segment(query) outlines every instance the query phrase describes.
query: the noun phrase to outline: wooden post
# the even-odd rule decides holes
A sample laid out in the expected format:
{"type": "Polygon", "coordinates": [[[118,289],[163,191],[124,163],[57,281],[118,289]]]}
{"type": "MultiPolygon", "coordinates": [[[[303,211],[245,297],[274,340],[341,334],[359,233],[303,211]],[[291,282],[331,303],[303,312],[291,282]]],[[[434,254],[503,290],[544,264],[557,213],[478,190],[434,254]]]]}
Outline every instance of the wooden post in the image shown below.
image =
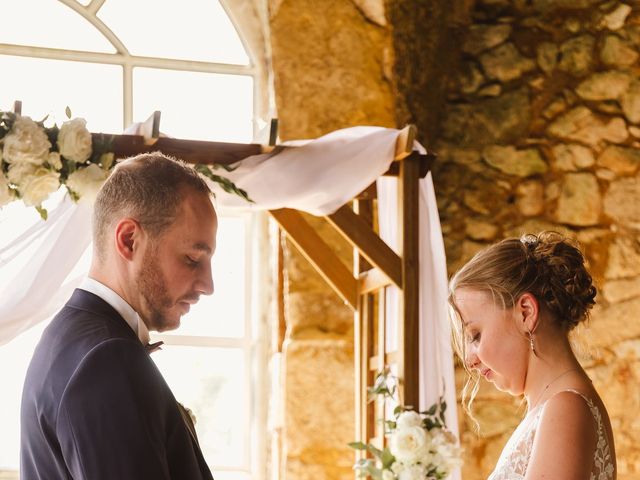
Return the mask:
{"type": "Polygon", "coordinates": [[[419,367],[417,359],[419,358],[419,179],[420,167],[419,163],[420,155],[415,152],[400,161],[400,170],[398,194],[399,198],[399,242],[401,249],[403,289],[401,296],[399,322],[399,374],[402,382],[400,389],[401,396],[400,400],[404,405],[419,408],[419,367]]]}
{"type": "MultiPolygon", "coordinates": [[[[354,355],[355,377],[355,436],[356,440],[366,443],[373,430],[368,419],[373,416],[369,414],[367,391],[368,381],[370,374],[368,367],[368,359],[371,355],[371,344],[370,340],[373,309],[373,298],[371,294],[366,292],[358,292],[358,307],[354,313],[354,355]]],[[[354,203],[354,211],[360,220],[370,228],[373,224],[373,213],[372,200],[356,199],[354,203]]],[[[354,250],[354,260],[353,269],[356,277],[371,270],[372,266],[360,253],[357,246],[354,250]]],[[[367,457],[367,452],[356,450],[356,460],[367,457]]]]}

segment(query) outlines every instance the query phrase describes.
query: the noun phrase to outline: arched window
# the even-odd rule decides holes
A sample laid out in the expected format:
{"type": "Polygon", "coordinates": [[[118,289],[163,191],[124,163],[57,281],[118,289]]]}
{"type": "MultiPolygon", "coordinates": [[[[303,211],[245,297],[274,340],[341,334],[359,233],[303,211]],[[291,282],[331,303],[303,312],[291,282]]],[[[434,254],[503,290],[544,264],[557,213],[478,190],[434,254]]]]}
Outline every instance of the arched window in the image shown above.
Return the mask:
{"type": "MultiPolygon", "coordinates": [[[[161,131],[175,137],[215,141],[248,142],[255,141],[268,107],[260,15],[251,2],[227,0],[19,0],[3,6],[0,33],[0,109],[10,110],[15,100],[23,101],[22,113],[38,121],[48,115],[47,123],[66,121],[65,108],[70,107],[73,116],[86,118],[90,131],[120,133],[134,121],[144,121],[155,109],[162,112],[161,131]],[[242,11],[234,16],[233,7],[242,4],[242,11]]],[[[152,337],[166,341],[163,351],[152,354],[178,399],[197,414],[201,446],[217,480],[253,480],[263,478],[263,419],[256,416],[260,404],[252,379],[266,362],[256,361],[256,334],[251,305],[253,230],[257,220],[250,215],[225,215],[221,212],[217,252],[214,258],[214,279],[218,295],[203,299],[191,312],[178,331],[152,337]]],[[[39,324],[0,349],[0,379],[5,393],[0,416],[0,479],[18,478],[18,426],[20,393],[27,363],[44,326],[39,324]]],[[[16,216],[29,223],[37,219],[36,211],[18,212],[27,209],[16,202],[0,210],[0,247],[15,230],[4,217],[16,216]]]]}
{"type": "Polygon", "coordinates": [[[155,110],[163,111],[162,129],[174,137],[249,142],[253,139],[264,102],[261,60],[252,58],[225,9],[219,2],[207,0],[186,0],[178,2],[167,0],[96,0],[90,1],[60,0],[22,0],[3,7],[3,25],[0,31],[0,69],[3,73],[0,105],[7,110],[15,99],[24,101],[24,113],[38,120],[46,115],[59,122],[65,119],[63,111],[69,105],[74,115],[87,118],[89,130],[119,133],[134,121],[143,121],[155,110]]]}

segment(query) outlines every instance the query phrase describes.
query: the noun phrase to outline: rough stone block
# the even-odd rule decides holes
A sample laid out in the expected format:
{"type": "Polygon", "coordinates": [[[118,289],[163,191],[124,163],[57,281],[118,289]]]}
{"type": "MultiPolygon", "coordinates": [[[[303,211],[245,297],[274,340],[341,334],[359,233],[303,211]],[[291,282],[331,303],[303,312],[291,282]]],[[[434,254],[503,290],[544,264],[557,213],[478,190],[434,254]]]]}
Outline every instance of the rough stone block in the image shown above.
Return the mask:
{"type": "Polygon", "coordinates": [[[470,146],[474,147],[490,144],[511,142],[525,134],[529,126],[531,115],[531,108],[527,88],[523,88],[506,93],[498,97],[485,99],[473,105],[448,105],[443,121],[442,132],[443,138],[461,147],[470,146]]]}
{"type": "Polygon", "coordinates": [[[575,92],[582,98],[588,100],[613,100],[621,98],[627,91],[633,77],[629,73],[613,70],[594,74],[580,84],[575,92]]]}
{"type": "Polygon", "coordinates": [[[516,189],[517,197],[516,205],[521,213],[526,216],[536,216],[542,214],[545,208],[544,201],[544,188],[542,182],[535,180],[531,180],[520,183],[516,189]]]}
{"type": "Polygon", "coordinates": [[[606,141],[614,143],[623,143],[628,137],[628,133],[625,122],[622,118],[617,117],[611,118],[602,118],[595,115],[586,106],[578,106],[565,114],[552,123],[548,129],[549,134],[562,139],[581,142],[596,147],[606,141]]]}
{"type": "Polygon", "coordinates": [[[602,289],[603,295],[608,302],[614,303],[631,299],[636,297],[640,297],[640,277],[636,277],[630,279],[612,280],[605,283],[602,289]]]}
{"type": "Polygon", "coordinates": [[[506,41],[511,33],[512,27],[506,23],[502,25],[474,25],[470,28],[462,48],[464,52],[472,55],[476,55],[481,52],[495,47],[506,41]]]}
{"type": "Polygon", "coordinates": [[[513,43],[506,43],[482,55],[480,59],[485,72],[489,78],[497,79],[502,82],[507,82],[518,78],[523,74],[534,69],[536,65],[534,61],[521,55],[513,43]]]}
{"type": "Polygon", "coordinates": [[[597,224],[602,210],[602,201],[598,183],[595,177],[589,173],[566,174],[561,190],[556,213],[556,218],[559,222],[571,225],[582,226],[588,226],[597,224]]]}
{"type": "Polygon", "coordinates": [[[624,225],[640,230],[640,178],[636,177],[624,178],[612,182],[604,198],[604,211],[607,216],[624,225]]]}
{"type": "Polygon", "coordinates": [[[619,279],[628,278],[640,275],[640,239],[629,234],[619,234],[609,246],[608,253],[609,260],[605,274],[605,278],[610,279],[619,279]]]}
{"type": "Polygon", "coordinates": [[[284,350],[285,360],[285,437],[288,471],[301,474],[290,479],[333,478],[333,471],[349,472],[353,461],[353,452],[346,444],[354,439],[354,409],[353,338],[344,338],[308,331],[305,339],[286,341],[284,350]],[[295,466],[301,464],[313,466],[307,475],[295,466]]]}
{"type": "Polygon", "coordinates": [[[577,76],[584,76],[591,70],[593,62],[593,53],[595,45],[595,39],[592,35],[587,34],[569,39],[560,46],[560,53],[561,57],[558,63],[558,68],[571,74],[577,76]]]}
{"type": "Polygon", "coordinates": [[[512,146],[506,146],[495,145],[486,147],[483,151],[483,158],[489,165],[507,174],[522,177],[527,177],[532,175],[545,173],[548,169],[547,165],[537,149],[533,148],[518,150],[512,146]]]}
{"type": "Polygon", "coordinates": [[[609,169],[619,175],[626,175],[635,173],[640,166],[640,153],[637,149],[615,146],[612,145],[606,148],[600,155],[597,160],[598,165],[609,169]]]}
{"type": "Polygon", "coordinates": [[[621,100],[621,107],[627,119],[633,123],[640,123],[640,81],[633,81],[628,90],[623,96],[621,100]]]}
{"type": "Polygon", "coordinates": [[[633,65],[638,60],[638,53],[634,48],[632,44],[624,39],[615,35],[608,35],[605,39],[600,52],[601,59],[604,64],[619,68],[633,65]]]}
{"type": "Polygon", "coordinates": [[[554,157],[554,167],[562,171],[575,171],[579,169],[588,168],[592,166],[595,162],[595,160],[592,152],[589,148],[576,144],[560,144],[553,147],[552,150],[554,157]]]}

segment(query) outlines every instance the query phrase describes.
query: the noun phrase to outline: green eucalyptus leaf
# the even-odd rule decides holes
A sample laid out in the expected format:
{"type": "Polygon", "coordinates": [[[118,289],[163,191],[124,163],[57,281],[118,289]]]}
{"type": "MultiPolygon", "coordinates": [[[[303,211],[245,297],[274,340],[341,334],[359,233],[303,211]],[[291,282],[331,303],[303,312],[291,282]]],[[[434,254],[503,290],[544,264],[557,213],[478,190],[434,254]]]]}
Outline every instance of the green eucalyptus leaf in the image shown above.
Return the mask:
{"type": "Polygon", "coordinates": [[[239,196],[248,202],[255,203],[249,197],[246,191],[237,187],[232,181],[227,178],[218,175],[213,173],[211,169],[208,165],[200,164],[195,165],[195,170],[201,174],[205,176],[219,185],[225,192],[238,195],[239,196]]]}
{"type": "Polygon", "coordinates": [[[358,450],[365,450],[367,449],[367,445],[365,443],[361,442],[351,442],[347,445],[351,448],[358,450]]]}
{"type": "Polygon", "coordinates": [[[382,463],[383,469],[387,469],[391,467],[395,460],[395,458],[388,448],[385,448],[382,453],[381,459],[382,463]]]}
{"type": "Polygon", "coordinates": [[[367,444],[366,446],[367,450],[377,458],[380,459],[382,458],[382,450],[381,450],[370,444],[367,444]]]}
{"type": "Polygon", "coordinates": [[[72,116],[72,113],[69,107],[70,106],[66,106],[65,110],[65,114],[69,120],[72,116]]]}
{"type": "Polygon", "coordinates": [[[214,163],[210,165],[211,168],[215,170],[222,169],[228,172],[232,172],[238,168],[238,165],[234,166],[232,166],[236,164],[224,164],[214,163]]]}
{"type": "Polygon", "coordinates": [[[41,217],[42,219],[46,221],[48,217],[48,213],[46,209],[41,206],[36,206],[35,208],[41,217]]]}

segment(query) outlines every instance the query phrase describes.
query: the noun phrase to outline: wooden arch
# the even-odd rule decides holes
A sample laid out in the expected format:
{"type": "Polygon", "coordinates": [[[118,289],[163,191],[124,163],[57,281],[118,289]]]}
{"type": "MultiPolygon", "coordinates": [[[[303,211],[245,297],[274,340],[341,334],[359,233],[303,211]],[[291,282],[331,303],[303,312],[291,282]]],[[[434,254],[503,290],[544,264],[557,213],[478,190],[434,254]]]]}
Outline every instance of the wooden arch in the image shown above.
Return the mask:
{"type": "MultiPolygon", "coordinates": [[[[372,385],[376,372],[394,364],[399,381],[399,398],[404,405],[419,406],[419,257],[419,179],[427,174],[435,157],[431,154],[422,155],[412,150],[417,129],[411,125],[402,130],[397,140],[395,161],[384,175],[398,177],[398,212],[399,254],[392,250],[379,236],[374,227],[374,200],[376,196],[375,183],[334,213],[323,218],[355,248],[354,270],[348,269],[330,247],[298,211],[291,209],[270,210],[271,215],[294,244],[335,291],[354,312],[355,326],[356,440],[384,445],[384,423],[375,421],[385,415],[380,406],[367,401],[367,388],[372,385]],[[395,285],[401,291],[399,319],[398,347],[397,351],[386,351],[384,309],[377,309],[374,300],[376,295],[383,296],[384,288],[395,285]]],[[[157,151],[197,164],[232,164],[250,156],[271,151],[274,146],[187,140],[159,136],[160,112],[155,112],[143,125],[142,135],[121,135],[93,134],[94,143],[109,142],[116,159],[157,151]]],[[[16,101],[13,110],[19,114],[21,110],[21,103],[16,101]]],[[[275,131],[271,130],[271,143],[275,143],[275,131]]]]}

